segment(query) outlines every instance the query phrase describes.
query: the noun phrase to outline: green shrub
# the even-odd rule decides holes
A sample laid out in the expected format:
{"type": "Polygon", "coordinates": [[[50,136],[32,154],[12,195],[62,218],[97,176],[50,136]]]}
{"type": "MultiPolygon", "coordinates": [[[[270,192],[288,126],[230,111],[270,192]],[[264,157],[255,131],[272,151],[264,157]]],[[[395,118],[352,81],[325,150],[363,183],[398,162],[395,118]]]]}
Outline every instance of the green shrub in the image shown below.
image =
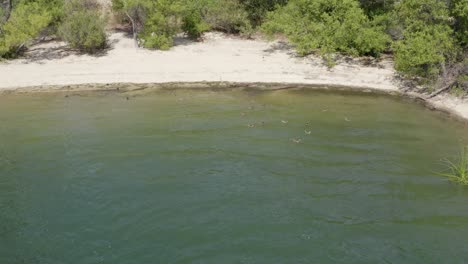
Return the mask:
{"type": "Polygon", "coordinates": [[[247,34],[251,32],[252,26],[249,20],[248,14],[245,10],[243,6],[237,1],[231,0],[219,0],[215,1],[212,1],[209,3],[204,11],[203,17],[206,22],[210,25],[212,29],[222,31],[228,33],[245,33],[247,34]]]}
{"type": "Polygon", "coordinates": [[[361,6],[364,11],[369,17],[373,17],[386,14],[387,12],[391,11],[396,0],[359,0],[361,6]]]}
{"type": "Polygon", "coordinates": [[[102,16],[99,10],[99,6],[93,1],[70,1],[65,8],[67,15],[63,18],[63,22],[59,28],[59,36],[70,45],[70,47],[78,49],[82,51],[92,53],[97,51],[106,47],[107,43],[107,39],[105,29],[106,21],[102,16]]]}
{"type": "Polygon", "coordinates": [[[46,9],[38,3],[34,2],[30,2],[26,3],[21,3],[13,9],[8,20],[3,24],[0,36],[0,57],[15,57],[23,49],[27,47],[30,43],[44,28],[48,26],[51,21],[52,17],[46,9]]]}
{"type": "Polygon", "coordinates": [[[332,53],[339,52],[350,55],[377,55],[386,49],[391,39],[383,32],[383,27],[374,25],[363,12],[356,0],[292,0],[286,5],[273,12],[269,13],[267,21],[262,27],[263,31],[269,35],[277,33],[285,34],[296,47],[299,54],[304,55],[317,51],[328,59],[332,53]]]}
{"type": "Polygon", "coordinates": [[[250,33],[252,29],[247,13],[242,5],[236,0],[199,0],[195,1],[191,0],[113,0],[113,9],[121,14],[121,16],[126,18],[131,25],[134,31],[134,36],[140,46],[157,49],[169,49],[173,44],[173,40],[176,34],[183,32],[187,34],[190,38],[199,39],[203,33],[211,29],[223,31],[229,33],[250,33]]]}
{"type": "Polygon", "coordinates": [[[420,30],[424,28],[429,25],[442,24],[447,24],[451,21],[448,15],[448,9],[446,4],[444,1],[436,0],[407,0],[403,1],[399,1],[396,5],[395,3],[394,12],[395,16],[393,18],[407,30],[414,31],[420,30]]]}
{"type": "Polygon", "coordinates": [[[155,49],[166,50],[170,49],[173,45],[174,41],[172,35],[165,33],[160,33],[156,34],[152,33],[147,35],[143,34],[141,35],[143,46],[144,47],[150,49],[155,49]]]}
{"type": "Polygon", "coordinates": [[[393,46],[395,55],[395,65],[396,69],[404,74],[411,76],[420,76],[435,80],[439,74],[441,69],[446,63],[450,62],[456,57],[457,49],[448,9],[445,2],[437,0],[407,0],[396,3],[393,15],[393,19],[401,25],[402,33],[402,39],[396,41],[393,46]]]}
{"type": "Polygon", "coordinates": [[[461,45],[466,47],[468,44],[468,0],[454,0],[452,2],[451,15],[456,18],[455,25],[455,29],[457,37],[461,44],[461,45]]]}
{"type": "MultiPolygon", "coordinates": [[[[173,46],[173,39],[176,34],[181,31],[182,24],[182,18],[184,7],[181,0],[113,0],[113,9],[118,12],[122,13],[124,17],[128,19],[130,24],[132,25],[134,37],[138,44],[146,48],[157,49],[168,49],[173,46]]],[[[195,32],[198,28],[191,28],[191,34],[196,34],[195,32]]],[[[197,21],[187,21],[187,24],[192,23],[197,21]]],[[[195,25],[186,25],[187,27],[195,25]]]]}
{"type": "Polygon", "coordinates": [[[249,19],[253,26],[258,26],[262,23],[266,16],[267,12],[273,11],[276,7],[287,4],[288,0],[238,0],[243,6],[247,13],[249,19]]]}
{"type": "Polygon", "coordinates": [[[433,26],[428,26],[419,31],[414,32],[410,31],[406,31],[404,34],[404,39],[393,44],[395,56],[395,69],[409,76],[419,76],[434,79],[438,76],[442,65],[453,59],[456,52],[456,47],[452,35],[452,31],[450,27],[443,25],[437,25],[433,26]]]}
{"type": "Polygon", "coordinates": [[[182,30],[191,38],[194,39],[199,39],[203,33],[210,29],[210,25],[204,21],[199,10],[195,10],[191,9],[187,10],[183,18],[182,30]]]}
{"type": "Polygon", "coordinates": [[[142,45],[146,48],[159,49],[166,50],[173,46],[173,38],[180,30],[181,24],[181,20],[180,16],[182,7],[179,3],[168,0],[158,0],[153,2],[150,9],[147,13],[142,32],[138,35],[142,45]]]}
{"type": "Polygon", "coordinates": [[[131,25],[133,38],[135,42],[135,45],[138,45],[138,35],[141,31],[145,22],[146,14],[150,11],[151,7],[151,3],[147,0],[112,0],[112,7],[115,15],[123,22],[127,22],[131,25]]]}
{"type": "MultiPolygon", "coordinates": [[[[0,6],[0,27],[2,27],[3,23],[4,25],[5,19],[5,11],[1,5],[0,6]]],[[[0,30],[1,33],[1,28],[0,30]]]]}

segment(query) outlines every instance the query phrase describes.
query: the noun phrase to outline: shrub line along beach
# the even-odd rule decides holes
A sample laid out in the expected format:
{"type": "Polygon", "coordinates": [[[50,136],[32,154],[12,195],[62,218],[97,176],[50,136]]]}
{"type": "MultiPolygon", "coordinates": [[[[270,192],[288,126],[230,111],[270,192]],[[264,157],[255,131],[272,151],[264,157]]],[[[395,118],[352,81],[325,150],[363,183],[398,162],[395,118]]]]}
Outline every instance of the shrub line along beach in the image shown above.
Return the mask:
{"type": "MultiPolygon", "coordinates": [[[[134,47],[133,40],[121,32],[111,34],[109,38],[111,46],[104,54],[93,55],[81,54],[67,48],[66,43],[53,41],[32,46],[24,57],[6,62],[0,64],[0,92],[28,92],[47,91],[60,89],[67,90],[69,85],[81,85],[73,90],[108,89],[105,85],[92,86],[91,84],[112,84],[125,83],[146,84],[205,82],[300,84],[334,87],[362,88],[398,94],[407,94],[413,97],[425,97],[416,93],[404,93],[403,85],[397,78],[390,59],[380,61],[374,65],[364,65],[364,62],[357,59],[342,62],[330,69],[325,66],[320,58],[312,56],[304,57],[297,57],[292,48],[282,41],[269,42],[261,40],[247,40],[220,33],[206,33],[203,42],[194,42],[181,38],[171,50],[166,51],[148,50],[134,47]],[[90,84],[87,88],[81,84],[90,84]]],[[[454,113],[458,116],[468,119],[468,100],[442,94],[426,101],[433,107],[454,113]]]]}
{"type": "Polygon", "coordinates": [[[48,86],[78,85],[84,90],[83,84],[150,83],[188,83],[192,82],[265,83],[340,86],[378,90],[406,95],[422,100],[430,107],[447,111],[468,119],[467,86],[467,36],[468,19],[466,12],[468,5],[466,0],[443,1],[431,0],[386,1],[348,0],[344,1],[310,0],[193,0],[57,0],[17,1],[5,0],[0,3],[0,63],[0,91],[11,91],[21,88],[21,92],[56,89],[48,86]]]}

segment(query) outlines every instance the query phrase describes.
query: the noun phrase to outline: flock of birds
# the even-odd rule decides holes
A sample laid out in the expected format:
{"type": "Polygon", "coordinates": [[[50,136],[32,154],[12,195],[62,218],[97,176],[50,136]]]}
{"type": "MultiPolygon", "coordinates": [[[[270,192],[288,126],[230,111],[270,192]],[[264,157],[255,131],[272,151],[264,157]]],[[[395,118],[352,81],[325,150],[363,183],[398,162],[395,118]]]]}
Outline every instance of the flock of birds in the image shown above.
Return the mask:
{"type": "MultiPolygon", "coordinates": [[[[296,144],[299,144],[303,142],[303,139],[301,138],[291,138],[290,141],[296,144]]],[[[249,128],[254,128],[259,125],[262,126],[266,124],[263,121],[258,124],[253,124],[251,123],[246,126],[249,128]]],[[[310,130],[305,129],[303,133],[307,136],[312,134],[312,131],[310,130]]],[[[286,125],[290,122],[287,120],[281,120],[282,125],[286,125]]],[[[348,117],[344,117],[344,120],[347,122],[351,122],[351,121],[348,117]]],[[[241,116],[246,116],[246,113],[242,111],[241,116]]],[[[307,127],[311,124],[307,123],[306,122],[306,127],[307,127]]],[[[325,109],[323,112],[329,111],[325,109]]]]}
{"type": "MultiPolygon", "coordinates": [[[[257,126],[264,126],[265,124],[265,122],[261,121],[263,122],[253,124],[253,123],[248,124],[247,127],[250,128],[254,128],[257,126]]],[[[303,142],[303,139],[301,138],[291,138],[290,141],[296,144],[299,144],[303,142]]],[[[310,130],[305,129],[304,132],[305,135],[308,136],[312,134],[312,131],[310,130]]],[[[281,120],[282,125],[286,125],[290,122],[287,120],[281,120]]],[[[351,121],[348,117],[344,117],[344,120],[347,122],[351,122],[351,121]]],[[[247,115],[245,112],[241,112],[241,116],[245,117],[247,115]]],[[[327,109],[323,109],[322,112],[326,112],[329,110],[327,109]]],[[[253,107],[251,106],[247,109],[252,110],[253,110],[253,107]]],[[[131,99],[128,97],[126,97],[127,102],[129,100],[131,99]]],[[[306,127],[307,127],[311,124],[307,123],[306,122],[306,127]]]]}

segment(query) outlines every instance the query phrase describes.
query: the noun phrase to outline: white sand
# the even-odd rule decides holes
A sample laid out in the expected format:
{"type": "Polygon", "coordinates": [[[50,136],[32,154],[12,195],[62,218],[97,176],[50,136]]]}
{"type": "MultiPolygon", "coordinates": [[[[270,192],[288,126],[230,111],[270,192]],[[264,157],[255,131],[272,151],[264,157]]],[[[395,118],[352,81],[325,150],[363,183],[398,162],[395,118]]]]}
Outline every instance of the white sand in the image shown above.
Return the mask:
{"type": "Polygon", "coordinates": [[[105,56],[97,57],[86,55],[68,55],[63,43],[55,42],[34,46],[29,53],[30,58],[15,60],[5,64],[0,64],[0,89],[44,85],[64,85],[90,83],[119,83],[124,82],[141,83],[188,82],[211,81],[305,83],[310,84],[332,84],[388,90],[398,90],[393,81],[392,64],[388,61],[382,63],[383,68],[365,67],[349,64],[341,64],[330,71],[317,59],[295,57],[291,50],[277,42],[271,43],[255,40],[245,40],[227,37],[219,33],[208,33],[203,42],[195,43],[184,40],[170,51],[153,51],[135,48],[132,40],[121,33],[113,33],[110,38],[112,47],[105,56]]]}
{"type": "MultiPolygon", "coordinates": [[[[354,61],[341,63],[330,70],[325,67],[319,58],[314,57],[300,58],[285,44],[277,41],[271,43],[259,40],[245,40],[227,36],[220,33],[207,33],[203,42],[195,42],[179,39],[176,46],[168,51],[153,51],[135,48],[133,41],[122,33],[112,33],[110,37],[111,47],[106,53],[99,56],[81,55],[67,49],[64,43],[58,42],[45,43],[33,46],[24,58],[2,63],[0,63],[0,90],[13,90],[17,88],[36,86],[85,84],[132,83],[202,82],[241,82],[292,83],[346,86],[398,92],[398,84],[394,78],[395,74],[391,60],[385,60],[374,66],[365,66],[354,61]]],[[[430,101],[438,107],[452,110],[459,115],[468,119],[468,102],[445,97],[436,98],[430,101]]]]}
{"type": "Polygon", "coordinates": [[[465,119],[466,120],[468,120],[468,99],[463,99],[454,97],[447,94],[443,94],[436,97],[429,100],[428,100],[434,107],[438,109],[442,109],[450,112],[456,115],[465,119]]]}

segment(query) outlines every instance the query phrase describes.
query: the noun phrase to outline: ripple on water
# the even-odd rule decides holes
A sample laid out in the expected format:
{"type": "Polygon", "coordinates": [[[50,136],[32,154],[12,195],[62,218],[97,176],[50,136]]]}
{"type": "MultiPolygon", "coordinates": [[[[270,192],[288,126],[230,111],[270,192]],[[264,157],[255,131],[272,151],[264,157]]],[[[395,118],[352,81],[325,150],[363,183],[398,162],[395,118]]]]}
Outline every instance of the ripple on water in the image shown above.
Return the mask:
{"type": "Polygon", "coordinates": [[[457,152],[460,142],[468,142],[466,130],[461,126],[423,108],[385,96],[351,95],[303,91],[223,92],[182,90],[172,93],[163,91],[143,96],[133,96],[129,102],[115,95],[70,97],[13,95],[0,98],[0,137],[9,139],[0,141],[0,263],[327,263],[440,263],[464,261],[468,254],[468,214],[466,209],[468,191],[433,174],[440,169],[439,159],[457,152]],[[290,139],[301,139],[297,144],[290,139]]]}

